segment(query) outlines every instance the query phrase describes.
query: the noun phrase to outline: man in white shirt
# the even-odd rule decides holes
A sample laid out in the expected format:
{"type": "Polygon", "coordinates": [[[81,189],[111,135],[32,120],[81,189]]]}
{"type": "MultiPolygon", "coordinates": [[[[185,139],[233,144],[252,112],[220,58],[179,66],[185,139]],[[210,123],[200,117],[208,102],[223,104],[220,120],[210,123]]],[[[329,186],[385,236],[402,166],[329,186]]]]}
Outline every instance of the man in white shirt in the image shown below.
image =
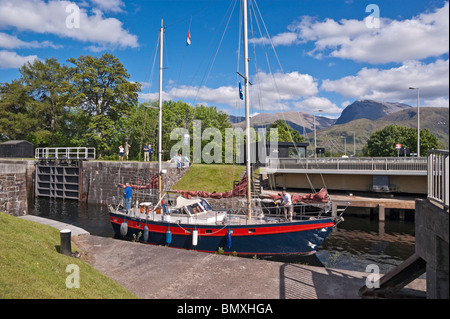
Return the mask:
{"type": "Polygon", "coordinates": [[[289,221],[292,221],[293,215],[293,208],[292,204],[291,195],[284,190],[283,189],[282,195],[284,210],[284,215],[286,220],[288,219],[287,214],[288,209],[289,211],[289,221]]]}

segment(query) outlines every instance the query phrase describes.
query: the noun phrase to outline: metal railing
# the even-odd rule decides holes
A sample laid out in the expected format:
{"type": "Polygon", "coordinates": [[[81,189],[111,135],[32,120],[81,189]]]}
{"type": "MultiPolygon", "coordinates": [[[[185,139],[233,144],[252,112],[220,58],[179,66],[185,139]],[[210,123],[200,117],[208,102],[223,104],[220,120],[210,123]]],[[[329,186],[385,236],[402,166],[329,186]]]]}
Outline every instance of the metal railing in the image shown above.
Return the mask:
{"type": "Polygon", "coordinates": [[[35,148],[35,158],[38,159],[82,159],[84,160],[95,159],[96,153],[95,148],[81,147],[57,147],[53,148],[35,148]]]}
{"type": "Polygon", "coordinates": [[[314,170],[329,170],[362,171],[406,171],[427,172],[427,160],[425,157],[421,158],[386,157],[380,158],[366,158],[362,157],[354,158],[332,158],[328,157],[315,159],[305,158],[296,159],[294,158],[284,158],[270,159],[269,157],[267,168],[272,169],[293,169],[313,171],[314,170]]]}
{"type": "Polygon", "coordinates": [[[449,150],[429,150],[427,156],[428,167],[427,172],[427,182],[428,194],[427,196],[429,200],[436,202],[444,206],[444,207],[448,212],[449,204],[449,150]]]}

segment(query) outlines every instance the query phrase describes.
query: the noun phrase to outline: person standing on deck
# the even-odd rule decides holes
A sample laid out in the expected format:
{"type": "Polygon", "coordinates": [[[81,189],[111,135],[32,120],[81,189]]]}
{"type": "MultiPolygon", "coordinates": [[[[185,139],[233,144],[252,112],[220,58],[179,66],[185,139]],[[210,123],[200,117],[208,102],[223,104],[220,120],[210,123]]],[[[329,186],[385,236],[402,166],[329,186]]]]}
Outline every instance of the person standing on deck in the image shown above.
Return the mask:
{"type": "Polygon", "coordinates": [[[288,220],[287,213],[288,209],[289,211],[289,221],[292,221],[293,215],[293,208],[292,204],[291,195],[284,190],[283,189],[282,195],[284,210],[284,215],[286,220],[288,220]]]}
{"type": "Polygon", "coordinates": [[[124,192],[125,205],[126,213],[127,215],[130,208],[131,209],[132,190],[132,189],[129,183],[127,181],[126,186],[124,192]]]}

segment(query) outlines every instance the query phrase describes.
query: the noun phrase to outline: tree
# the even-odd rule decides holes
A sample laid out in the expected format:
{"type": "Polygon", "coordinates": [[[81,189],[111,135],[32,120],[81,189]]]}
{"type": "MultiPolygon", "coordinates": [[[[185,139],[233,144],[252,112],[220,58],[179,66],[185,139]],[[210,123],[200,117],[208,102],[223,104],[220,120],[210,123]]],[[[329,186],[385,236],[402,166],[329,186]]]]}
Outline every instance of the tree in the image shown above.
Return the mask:
{"type": "Polygon", "coordinates": [[[68,101],[69,97],[68,92],[70,88],[69,80],[70,78],[69,69],[66,65],[62,65],[54,58],[46,58],[45,61],[36,60],[32,63],[28,62],[19,69],[21,76],[21,81],[26,89],[28,96],[34,100],[32,111],[34,116],[39,119],[40,129],[36,133],[36,142],[40,145],[44,144],[54,146],[59,143],[61,139],[64,140],[67,133],[66,127],[65,116],[68,110],[68,101]]]}
{"type": "Polygon", "coordinates": [[[75,65],[71,70],[72,93],[71,104],[75,105],[87,113],[90,118],[88,129],[84,136],[88,146],[95,146],[100,157],[105,154],[111,154],[112,150],[112,143],[114,135],[123,128],[116,126],[121,118],[129,116],[138,102],[138,93],[141,87],[140,83],[133,83],[128,80],[130,76],[119,59],[109,53],[105,53],[100,58],[89,56],[81,56],[77,59],[71,58],[67,61],[75,65]]]}
{"type": "Polygon", "coordinates": [[[21,75],[19,79],[0,85],[0,128],[2,132],[1,139],[26,139],[38,147],[45,146],[57,146],[65,143],[68,139],[69,134],[68,124],[66,116],[70,110],[67,104],[70,77],[67,66],[61,65],[53,58],[44,61],[36,60],[32,63],[28,62],[19,69],[21,75]]]}
{"type": "Polygon", "coordinates": [[[31,115],[31,111],[30,104],[34,103],[33,99],[29,97],[23,84],[18,80],[14,80],[10,83],[0,83],[0,140],[20,140],[25,139],[29,140],[31,132],[35,131],[39,124],[39,119],[31,115]]]}
{"type": "MultiPolygon", "coordinates": [[[[397,156],[397,151],[395,148],[395,144],[402,144],[402,147],[408,148],[413,152],[417,152],[417,129],[393,125],[388,125],[383,129],[375,132],[371,135],[364,148],[364,152],[367,156],[376,157],[382,157],[397,156]]],[[[420,130],[421,139],[420,137],[421,156],[425,156],[428,149],[434,148],[438,148],[438,139],[427,129],[420,130]]]]}
{"type": "Polygon", "coordinates": [[[295,130],[284,121],[282,120],[277,120],[267,127],[266,140],[269,141],[270,139],[270,129],[273,128],[278,130],[278,141],[281,142],[292,142],[301,143],[305,141],[304,137],[297,131],[295,130]]]}

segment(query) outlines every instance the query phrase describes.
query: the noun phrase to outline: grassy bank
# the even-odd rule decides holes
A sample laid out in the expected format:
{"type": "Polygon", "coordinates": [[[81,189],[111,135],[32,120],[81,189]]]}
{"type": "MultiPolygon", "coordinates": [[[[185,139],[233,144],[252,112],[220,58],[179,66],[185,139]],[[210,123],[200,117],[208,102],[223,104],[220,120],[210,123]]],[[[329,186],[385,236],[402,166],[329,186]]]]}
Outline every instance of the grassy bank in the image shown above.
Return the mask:
{"type": "Polygon", "coordinates": [[[223,192],[232,190],[234,180],[239,180],[241,172],[246,168],[242,166],[213,164],[193,164],[189,171],[181,178],[179,182],[172,187],[173,189],[184,190],[192,190],[214,192],[223,192]]]}
{"type": "MultiPolygon", "coordinates": [[[[92,299],[103,298],[107,299],[116,298],[137,298],[133,294],[80,259],[66,256],[59,253],[60,238],[59,231],[52,227],[21,219],[0,212],[0,299],[26,299],[30,298],[37,299],[77,299],[81,298],[92,299]],[[79,268],[80,288],[66,288],[66,278],[71,275],[73,271],[66,272],[67,265],[76,264],[79,268]]],[[[75,250],[73,244],[71,249],[75,250]]]]}

